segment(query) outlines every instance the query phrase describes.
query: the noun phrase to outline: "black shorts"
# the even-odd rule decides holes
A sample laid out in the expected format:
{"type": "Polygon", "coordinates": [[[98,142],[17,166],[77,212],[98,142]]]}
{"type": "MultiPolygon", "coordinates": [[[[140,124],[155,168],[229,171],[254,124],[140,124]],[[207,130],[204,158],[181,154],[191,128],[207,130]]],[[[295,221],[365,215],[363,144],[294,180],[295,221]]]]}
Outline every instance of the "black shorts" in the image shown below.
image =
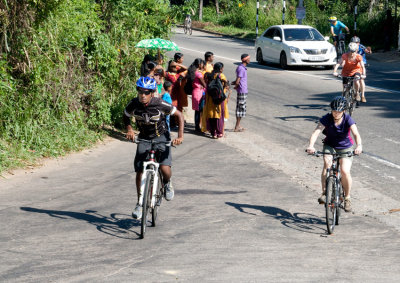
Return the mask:
{"type": "MultiPolygon", "coordinates": [[[[138,144],[136,153],[134,161],[134,166],[135,172],[143,172],[143,163],[148,157],[149,152],[152,146],[148,143],[143,142],[138,144]]],[[[156,161],[162,165],[172,166],[172,161],[171,148],[163,144],[158,144],[154,147],[156,147],[156,161]]],[[[170,141],[170,135],[168,131],[162,135],[153,139],[153,141],[170,141]]]]}
{"type": "MultiPolygon", "coordinates": [[[[352,76],[350,77],[355,77],[355,80],[360,80],[361,78],[361,74],[358,72],[356,73],[352,76]]],[[[349,80],[348,78],[344,77],[342,79],[344,85],[347,84],[348,84],[349,80]]]]}

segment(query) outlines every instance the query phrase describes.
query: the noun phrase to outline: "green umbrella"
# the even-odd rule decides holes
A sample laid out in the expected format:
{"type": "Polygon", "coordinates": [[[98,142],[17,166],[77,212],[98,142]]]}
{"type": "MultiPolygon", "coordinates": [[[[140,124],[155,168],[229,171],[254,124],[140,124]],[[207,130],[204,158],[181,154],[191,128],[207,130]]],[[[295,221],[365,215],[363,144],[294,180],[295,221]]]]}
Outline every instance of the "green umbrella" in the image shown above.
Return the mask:
{"type": "Polygon", "coordinates": [[[179,51],[179,48],[174,42],[167,40],[159,38],[155,38],[153,39],[146,39],[142,40],[134,46],[137,48],[154,49],[169,51],[179,51]]]}

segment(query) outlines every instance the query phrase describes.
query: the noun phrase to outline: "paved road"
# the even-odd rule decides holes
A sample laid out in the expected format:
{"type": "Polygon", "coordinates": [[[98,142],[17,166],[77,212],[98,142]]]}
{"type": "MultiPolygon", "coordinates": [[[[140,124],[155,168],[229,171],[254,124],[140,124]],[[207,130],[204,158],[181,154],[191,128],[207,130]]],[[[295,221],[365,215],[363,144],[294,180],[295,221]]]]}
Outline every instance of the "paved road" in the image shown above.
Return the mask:
{"type": "MultiPolygon", "coordinates": [[[[399,168],[390,166],[399,164],[399,134],[398,116],[386,118],[383,114],[397,103],[395,94],[387,92],[370,92],[368,106],[356,110],[356,117],[369,153],[355,160],[354,213],[344,214],[335,234],[327,237],[322,206],[316,204],[321,160],[303,155],[304,147],[318,117],[327,111],[327,103],[340,87],[338,82],[283,71],[267,66],[252,64],[249,69],[250,88],[249,115],[244,122],[248,131],[237,134],[227,130],[227,137],[219,141],[195,135],[191,123],[186,129],[185,142],[174,150],[174,181],[177,197],[171,202],[163,202],[159,226],[148,229],[147,238],[138,241],[139,223],[130,217],[134,202],[132,163],[135,145],[116,138],[93,149],[48,163],[44,168],[28,171],[0,180],[0,282],[7,282],[199,282],[319,282],[323,281],[348,282],[392,282],[398,280],[400,248],[398,213],[388,213],[389,209],[400,208],[398,194],[399,168]],[[381,97],[393,97],[384,104],[381,97]],[[387,108],[383,109],[375,103],[382,103],[387,108]],[[389,163],[382,163],[383,158],[389,163]]],[[[225,64],[225,73],[232,81],[236,60],[247,47],[246,42],[220,41],[206,34],[196,32],[189,42],[180,33],[175,37],[185,54],[186,63],[199,55],[189,50],[197,37],[197,47],[203,55],[206,50],[213,50],[225,64]]],[[[232,115],[226,127],[231,128],[234,121],[232,115]]],[[[296,70],[301,73],[318,72],[314,70],[296,70]]],[[[230,111],[234,109],[234,96],[230,102],[230,111]]]]}

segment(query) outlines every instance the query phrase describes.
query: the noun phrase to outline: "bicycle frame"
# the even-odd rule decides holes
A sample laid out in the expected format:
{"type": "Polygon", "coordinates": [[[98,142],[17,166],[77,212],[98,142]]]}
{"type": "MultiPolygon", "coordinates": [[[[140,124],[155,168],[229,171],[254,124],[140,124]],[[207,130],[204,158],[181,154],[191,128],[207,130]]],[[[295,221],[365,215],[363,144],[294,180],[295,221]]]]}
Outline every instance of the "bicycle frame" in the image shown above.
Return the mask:
{"type": "Polygon", "coordinates": [[[149,172],[151,174],[152,178],[152,187],[150,207],[153,208],[155,207],[156,194],[156,190],[153,187],[154,184],[158,184],[158,175],[157,173],[159,169],[159,163],[155,162],[155,157],[154,159],[155,151],[151,149],[150,154],[150,161],[148,161],[144,162],[144,168],[141,180],[140,192],[139,203],[142,207],[143,203],[144,191],[147,177],[149,172]]]}

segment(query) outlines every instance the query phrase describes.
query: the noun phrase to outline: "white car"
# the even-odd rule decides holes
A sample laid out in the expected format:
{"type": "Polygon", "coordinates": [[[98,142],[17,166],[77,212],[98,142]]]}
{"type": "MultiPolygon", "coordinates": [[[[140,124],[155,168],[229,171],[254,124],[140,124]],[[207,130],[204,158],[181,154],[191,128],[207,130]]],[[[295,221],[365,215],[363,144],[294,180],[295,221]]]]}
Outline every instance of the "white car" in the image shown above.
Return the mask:
{"type": "Polygon", "coordinates": [[[279,63],[284,70],[289,66],[324,66],[329,69],[333,67],[337,61],[337,55],[334,45],[328,42],[329,37],[323,37],[320,32],[311,26],[299,25],[276,25],[269,28],[259,37],[255,40],[256,59],[261,64],[265,61],[273,63],[279,63]]]}

